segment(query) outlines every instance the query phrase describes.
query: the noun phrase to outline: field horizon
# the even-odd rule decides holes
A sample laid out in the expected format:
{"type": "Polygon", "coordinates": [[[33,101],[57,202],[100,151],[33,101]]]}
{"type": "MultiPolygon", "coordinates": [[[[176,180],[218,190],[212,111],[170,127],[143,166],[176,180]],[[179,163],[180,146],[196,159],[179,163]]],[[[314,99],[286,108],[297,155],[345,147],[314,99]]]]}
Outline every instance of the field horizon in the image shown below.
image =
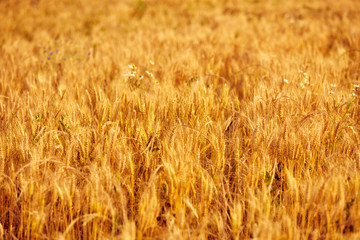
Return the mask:
{"type": "Polygon", "coordinates": [[[2,0],[0,4],[0,239],[283,239],[360,239],[360,1],[346,0],[281,1],[211,0],[122,0],[87,1],[83,0],[2,0]]]}

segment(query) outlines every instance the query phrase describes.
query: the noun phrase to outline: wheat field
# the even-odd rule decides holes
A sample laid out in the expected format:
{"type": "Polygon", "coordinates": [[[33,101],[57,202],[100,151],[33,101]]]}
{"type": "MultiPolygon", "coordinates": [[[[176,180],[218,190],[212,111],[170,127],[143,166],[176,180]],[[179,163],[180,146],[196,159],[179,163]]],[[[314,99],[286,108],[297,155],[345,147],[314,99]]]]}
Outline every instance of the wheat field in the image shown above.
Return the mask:
{"type": "Polygon", "coordinates": [[[76,0],[1,0],[0,5],[0,239],[292,239],[360,239],[360,0],[291,0],[287,1],[275,0],[108,0],[98,1],[76,0]]]}

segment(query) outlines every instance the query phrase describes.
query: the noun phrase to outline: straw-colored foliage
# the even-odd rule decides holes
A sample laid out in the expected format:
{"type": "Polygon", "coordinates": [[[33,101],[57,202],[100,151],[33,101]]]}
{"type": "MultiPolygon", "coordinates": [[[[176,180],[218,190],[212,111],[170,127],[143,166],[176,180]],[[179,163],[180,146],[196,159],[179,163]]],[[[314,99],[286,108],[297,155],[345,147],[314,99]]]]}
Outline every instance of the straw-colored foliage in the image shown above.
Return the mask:
{"type": "Polygon", "coordinates": [[[86,0],[2,0],[0,4],[0,239],[337,239],[360,239],[360,35],[360,2],[353,0],[293,0],[289,1],[271,0],[248,1],[244,0],[121,0],[90,1],[86,0]]]}

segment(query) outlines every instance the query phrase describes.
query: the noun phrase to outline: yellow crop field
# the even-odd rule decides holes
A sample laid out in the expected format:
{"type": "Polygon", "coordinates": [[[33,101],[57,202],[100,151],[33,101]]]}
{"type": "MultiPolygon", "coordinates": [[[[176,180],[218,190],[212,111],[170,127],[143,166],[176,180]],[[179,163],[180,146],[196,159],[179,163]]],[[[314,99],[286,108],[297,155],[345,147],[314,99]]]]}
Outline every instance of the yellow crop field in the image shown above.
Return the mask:
{"type": "Polygon", "coordinates": [[[360,0],[228,0],[0,0],[0,240],[17,239],[246,239],[296,240],[360,239],[360,0]]]}

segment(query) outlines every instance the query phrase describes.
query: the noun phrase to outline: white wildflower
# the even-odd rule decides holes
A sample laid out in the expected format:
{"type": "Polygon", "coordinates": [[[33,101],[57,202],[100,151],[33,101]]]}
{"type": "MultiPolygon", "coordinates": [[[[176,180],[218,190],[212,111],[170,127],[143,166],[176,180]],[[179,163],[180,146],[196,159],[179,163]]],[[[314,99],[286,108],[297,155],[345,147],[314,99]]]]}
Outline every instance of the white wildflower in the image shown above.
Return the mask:
{"type": "Polygon", "coordinates": [[[135,75],[136,77],[135,72],[130,72],[132,73],[123,74],[123,76],[128,77],[135,77],[135,75]]]}
{"type": "Polygon", "coordinates": [[[133,70],[137,69],[135,68],[137,67],[133,64],[128,65],[129,68],[133,70]]]}
{"type": "Polygon", "coordinates": [[[146,73],[147,74],[152,77],[153,77],[153,74],[147,70],[145,71],[146,73]]]}

